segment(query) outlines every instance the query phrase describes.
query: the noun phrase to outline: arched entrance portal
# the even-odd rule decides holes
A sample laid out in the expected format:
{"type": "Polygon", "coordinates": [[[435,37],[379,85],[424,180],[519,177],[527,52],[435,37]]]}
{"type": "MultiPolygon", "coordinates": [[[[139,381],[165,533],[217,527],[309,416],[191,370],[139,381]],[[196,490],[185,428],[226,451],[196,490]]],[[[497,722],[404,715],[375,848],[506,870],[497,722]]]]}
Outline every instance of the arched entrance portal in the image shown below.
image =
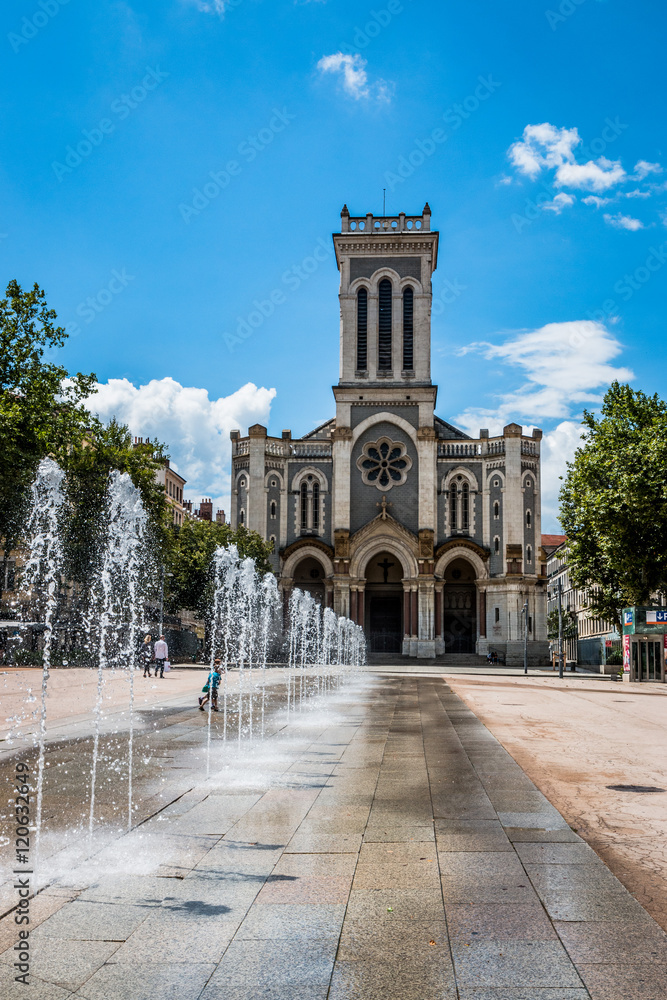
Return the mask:
{"type": "Polygon", "coordinates": [[[401,653],[403,637],[403,569],[400,560],[389,552],[382,552],[369,560],[366,569],[365,606],[365,630],[370,642],[370,652],[385,653],[401,653]]]}
{"type": "Polygon", "coordinates": [[[310,593],[313,598],[323,605],[325,604],[325,588],[324,583],[325,571],[322,565],[316,558],[310,556],[301,560],[295,567],[293,573],[294,585],[301,590],[310,593]]]}
{"type": "Polygon", "coordinates": [[[443,591],[443,636],[446,653],[474,653],[476,644],[476,597],[475,570],[466,558],[457,558],[446,566],[444,577],[445,583],[443,591]]]}

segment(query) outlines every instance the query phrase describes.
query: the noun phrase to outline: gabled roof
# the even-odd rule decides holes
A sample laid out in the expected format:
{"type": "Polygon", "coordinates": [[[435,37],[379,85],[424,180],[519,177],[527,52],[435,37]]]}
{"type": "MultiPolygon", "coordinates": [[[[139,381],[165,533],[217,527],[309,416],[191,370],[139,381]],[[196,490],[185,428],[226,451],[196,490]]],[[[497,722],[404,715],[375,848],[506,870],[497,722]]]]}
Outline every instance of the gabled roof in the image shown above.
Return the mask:
{"type": "Polygon", "coordinates": [[[435,415],[435,426],[437,437],[440,439],[446,439],[471,440],[470,436],[465,433],[461,430],[448,423],[435,415]]]}
{"type": "Polygon", "coordinates": [[[304,435],[300,440],[316,439],[323,440],[329,440],[331,437],[331,432],[335,425],[335,418],[333,418],[320,425],[312,431],[304,435]]]}

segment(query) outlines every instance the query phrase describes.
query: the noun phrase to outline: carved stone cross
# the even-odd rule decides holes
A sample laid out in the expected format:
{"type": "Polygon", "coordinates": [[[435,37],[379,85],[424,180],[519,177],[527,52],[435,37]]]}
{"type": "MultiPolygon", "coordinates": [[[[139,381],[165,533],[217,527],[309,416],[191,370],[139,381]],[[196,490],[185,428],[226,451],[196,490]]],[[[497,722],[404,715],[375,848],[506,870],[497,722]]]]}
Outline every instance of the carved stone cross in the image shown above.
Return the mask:
{"type": "Polygon", "coordinates": [[[388,573],[389,569],[395,565],[394,563],[389,561],[385,555],[385,560],[377,565],[383,570],[384,576],[384,583],[386,584],[388,581],[388,573]]]}
{"type": "Polygon", "coordinates": [[[394,506],[392,502],[388,503],[386,497],[383,498],[381,503],[376,503],[376,506],[381,507],[381,519],[385,520],[387,519],[388,507],[394,506]]]}

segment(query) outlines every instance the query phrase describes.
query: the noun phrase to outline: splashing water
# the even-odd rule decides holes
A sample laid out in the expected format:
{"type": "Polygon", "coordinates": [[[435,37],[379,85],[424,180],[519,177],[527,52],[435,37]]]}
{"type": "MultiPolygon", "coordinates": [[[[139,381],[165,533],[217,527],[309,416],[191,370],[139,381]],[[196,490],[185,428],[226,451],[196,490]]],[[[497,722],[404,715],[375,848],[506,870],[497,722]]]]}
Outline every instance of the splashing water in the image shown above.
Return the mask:
{"type": "Polygon", "coordinates": [[[46,458],[41,461],[32,487],[30,512],[27,529],[30,542],[24,577],[26,589],[30,597],[32,609],[40,611],[45,629],[42,656],[41,710],[39,724],[39,748],[37,782],[36,825],[36,848],[38,853],[41,833],[48,687],[53,639],[53,633],[57,612],[63,557],[60,524],[64,500],[63,485],[64,473],[52,459],[46,458]]]}
{"type": "Polygon", "coordinates": [[[108,530],[102,562],[95,588],[99,607],[98,674],[97,696],[94,713],[95,722],[89,814],[89,836],[92,837],[95,818],[95,799],[105,677],[105,670],[116,667],[127,671],[129,680],[129,727],[127,764],[128,782],[128,811],[127,828],[131,828],[133,807],[132,790],[134,738],[134,679],[137,638],[138,615],[143,570],[147,562],[146,547],[147,517],[139,491],[133,484],[128,474],[115,471],[110,475],[108,495],[108,530]]]}

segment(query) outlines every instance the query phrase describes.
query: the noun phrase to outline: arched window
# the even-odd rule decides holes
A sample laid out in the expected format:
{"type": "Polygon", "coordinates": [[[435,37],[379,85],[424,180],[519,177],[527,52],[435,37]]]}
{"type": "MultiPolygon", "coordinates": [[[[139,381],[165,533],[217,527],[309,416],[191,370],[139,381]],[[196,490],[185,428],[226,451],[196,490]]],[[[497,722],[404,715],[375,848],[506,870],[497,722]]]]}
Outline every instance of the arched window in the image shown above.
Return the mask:
{"type": "Polygon", "coordinates": [[[497,535],[494,539],[494,552],[497,556],[500,552],[500,540],[498,536],[497,535]]]}
{"type": "Polygon", "coordinates": [[[456,483],[452,483],[450,490],[450,533],[455,533],[457,526],[458,500],[456,483]]]}
{"type": "Polygon", "coordinates": [[[470,498],[469,485],[465,480],[461,487],[461,529],[466,532],[469,531],[470,519],[470,498]]]}
{"type": "Polygon", "coordinates": [[[531,511],[527,509],[526,514],[526,525],[529,529],[531,526],[532,519],[531,515],[531,511]]]}
{"type": "Polygon", "coordinates": [[[245,512],[242,508],[239,513],[239,525],[243,526],[245,523],[245,512]]]}
{"type": "Polygon", "coordinates": [[[530,545],[528,545],[526,549],[526,560],[527,564],[531,564],[532,562],[532,549],[530,545]]]}
{"type": "Polygon", "coordinates": [[[403,297],[403,371],[412,371],[414,366],[413,333],[414,294],[412,288],[406,288],[403,297]]]}
{"type": "Polygon", "coordinates": [[[270,508],[270,518],[275,519],[277,515],[277,505],[275,500],[271,501],[270,508]]]}
{"type": "Polygon", "coordinates": [[[357,297],[357,362],[356,367],[358,371],[365,371],[367,368],[367,314],[368,316],[367,301],[368,297],[366,288],[359,289],[357,297]]]}
{"type": "Polygon", "coordinates": [[[495,501],[493,507],[493,513],[494,519],[499,519],[500,513],[500,505],[498,501],[495,501]]]}
{"type": "Polygon", "coordinates": [[[392,283],[387,279],[383,279],[379,285],[379,316],[378,339],[378,371],[391,371],[392,367],[392,283]]]}
{"type": "Polygon", "coordinates": [[[314,482],[312,489],[312,527],[314,531],[319,531],[320,511],[320,488],[319,483],[314,482]]]}
{"type": "Polygon", "coordinates": [[[308,530],[308,491],[307,482],[302,482],[300,489],[300,514],[301,530],[308,530]]]}

